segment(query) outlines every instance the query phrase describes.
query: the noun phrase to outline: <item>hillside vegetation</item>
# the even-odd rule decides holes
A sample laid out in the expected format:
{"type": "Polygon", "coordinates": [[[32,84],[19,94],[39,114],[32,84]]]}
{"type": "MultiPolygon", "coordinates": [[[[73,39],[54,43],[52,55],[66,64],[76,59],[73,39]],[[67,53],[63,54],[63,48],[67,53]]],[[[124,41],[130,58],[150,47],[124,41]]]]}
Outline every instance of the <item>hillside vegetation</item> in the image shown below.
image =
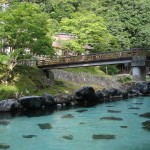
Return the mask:
{"type": "MultiPolygon", "coordinates": [[[[129,49],[136,48],[146,48],[150,47],[150,0],[80,0],[29,0],[1,0],[0,3],[0,99],[7,98],[17,97],[17,95],[36,94],[42,90],[41,94],[46,92],[42,89],[49,88],[47,80],[41,71],[36,68],[22,66],[18,67],[17,63],[19,59],[23,59],[32,58],[36,55],[43,55],[56,56],[56,50],[52,45],[54,40],[53,35],[64,34],[73,35],[75,38],[69,41],[64,42],[60,41],[63,50],[72,51],[80,53],[87,53],[85,46],[91,46],[92,48],[88,53],[129,49]]],[[[52,93],[61,92],[70,92],[75,87],[80,87],[77,85],[70,85],[73,83],[62,83],[62,81],[57,81],[55,85],[50,89],[52,93]]],[[[90,67],[88,68],[83,68],[73,69],[69,68],[64,70],[71,72],[84,72],[89,74],[102,75],[107,76],[97,67],[90,67]]],[[[108,74],[113,75],[119,72],[116,67],[108,67],[108,74]]],[[[105,71],[105,67],[101,67],[101,70],[105,71]]]]}
{"type": "MultiPolygon", "coordinates": [[[[13,71],[13,77],[7,84],[5,83],[1,83],[0,86],[0,100],[8,98],[16,98],[25,95],[41,95],[45,93],[48,93],[54,95],[62,93],[71,93],[76,90],[83,86],[92,86],[96,89],[100,89],[102,87],[95,85],[87,85],[83,83],[80,83],[80,84],[63,81],[62,80],[56,81],[48,80],[45,75],[42,71],[35,67],[19,66],[17,66],[13,71]]],[[[82,68],[69,70],[69,71],[76,72],[80,71],[81,72],[90,73],[98,75],[98,71],[99,72],[101,73],[100,76],[103,75],[105,76],[105,74],[100,72],[97,68],[93,67],[90,67],[90,69],[86,67],[84,68],[85,67],[82,68]],[[91,73],[90,71],[91,69],[91,73]]]]}

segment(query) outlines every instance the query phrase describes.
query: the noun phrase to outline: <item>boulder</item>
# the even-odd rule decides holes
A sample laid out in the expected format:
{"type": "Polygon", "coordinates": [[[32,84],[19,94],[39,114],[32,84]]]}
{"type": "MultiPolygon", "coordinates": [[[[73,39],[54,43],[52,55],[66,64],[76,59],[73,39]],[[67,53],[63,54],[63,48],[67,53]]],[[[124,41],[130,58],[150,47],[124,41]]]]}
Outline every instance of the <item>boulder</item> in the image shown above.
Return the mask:
{"type": "Polygon", "coordinates": [[[135,96],[139,95],[139,91],[140,90],[136,89],[129,88],[127,91],[128,95],[130,96],[134,96],[137,95],[135,96]]]}
{"type": "Polygon", "coordinates": [[[4,100],[0,101],[0,111],[9,111],[13,110],[18,109],[20,105],[18,101],[14,99],[6,99],[8,100],[4,100]]]}
{"type": "MultiPolygon", "coordinates": [[[[105,95],[102,91],[98,90],[98,92],[97,90],[95,94],[98,100],[101,100],[105,97],[105,95]]],[[[104,101],[102,101],[102,102],[103,102],[104,101]]]]}
{"type": "Polygon", "coordinates": [[[141,83],[137,83],[135,89],[139,91],[140,93],[145,94],[149,94],[150,92],[150,82],[139,82],[141,83]]]}
{"type": "Polygon", "coordinates": [[[42,96],[26,96],[19,98],[19,101],[22,107],[28,109],[36,109],[40,108],[45,105],[46,101],[42,96]]]}
{"type": "Polygon", "coordinates": [[[119,95],[118,92],[119,94],[119,90],[114,88],[113,88],[109,90],[108,91],[110,96],[115,96],[119,95]]]}
{"type": "Polygon", "coordinates": [[[56,104],[62,104],[62,106],[66,105],[64,106],[71,105],[71,102],[75,101],[74,100],[72,95],[70,94],[61,94],[54,96],[54,97],[56,104]]]}
{"type": "Polygon", "coordinates": [[[88,87],[83,87],[77,91],[76,91],[74,95],[74,99],[80,103],[81,101],[81,103],[85,101],[90,102],[98,100],[97,99],[95,92],[96,91],[92,88],[94,87],[90,87],[86,86],[88,87]]]}
{"type": "Polygon", "coordinates": [[[106,98],[110,98],[110,94],[109,90],[103,89],[101,92],[103,93],[105,99],[106,98]]]}
{"type": "Polygon", "coordinates": [[[41,97],[45,99],[45,105],[48,106],[53,106],[55,103],[55,98],[51,95],[49,94],[45,94],[41,97]]]}

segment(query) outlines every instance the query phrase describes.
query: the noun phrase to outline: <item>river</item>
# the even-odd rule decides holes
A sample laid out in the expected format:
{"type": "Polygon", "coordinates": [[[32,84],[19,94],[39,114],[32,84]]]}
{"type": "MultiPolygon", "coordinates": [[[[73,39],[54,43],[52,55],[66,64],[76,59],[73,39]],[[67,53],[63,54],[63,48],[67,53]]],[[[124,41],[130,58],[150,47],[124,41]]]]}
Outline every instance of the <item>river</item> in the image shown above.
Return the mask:
{"type": "Polygon", "coordinates": [[[148,120],[148,118],[141,117],[138,115],[145,113],[150,112],[150,97],[141,97],[125,100],[119,101],[100,104],[92,107],[84,108],[74,108],[66,110],[56,111],[52,113],[47,113],[47,115],[32,116],[28,115],[12,117],[5,116],[2,114],[0,114],[0,120],[6,121],[9,123],[4,125],[0,125],[0,149],[21,150],[86,150],[150,150],[150,131],[142,128],[142,122],[148,120]],[[104,138],[99,138],[99,135],[105,135],[104,138]],[[98,138],[93,138],[93,135],[98,135],[98,138]],[[47,128],[43,128],[42,124],[45,124],[47,128]]]}

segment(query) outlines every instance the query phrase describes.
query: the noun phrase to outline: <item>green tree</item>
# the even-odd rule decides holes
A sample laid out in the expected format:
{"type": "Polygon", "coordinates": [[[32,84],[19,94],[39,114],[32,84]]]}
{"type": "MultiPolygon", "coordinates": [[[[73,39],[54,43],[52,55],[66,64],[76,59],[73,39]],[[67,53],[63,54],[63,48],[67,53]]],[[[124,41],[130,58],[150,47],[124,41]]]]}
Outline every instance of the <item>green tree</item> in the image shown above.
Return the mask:
{"type": "Polygon", "coordinates": [[[92,44],[96,52],[97,51],[102,51],[116,49],[118,48],[118,45],[116,40],[108,31],[104,21],[102,17],[95,15],[94,13],[85,11],[84,13],[77,12],[73,14],[72,14],[71,18],[63,18],[60,23],[60,31],[63,32],[71,33],[76,35],[78,37],[73,41],[76,42],[76,45],[79,45],[83,47],[87,44],[92,44]]]}
{"type": "Polygon", "coordinates": [[[9,79],[13,77],[13,70],[17,63],[18,58],[22,57],[26,49],[29,49],[31,53],[38,54],[53,54],[51,35],[53,31],[51,23],[52,23],[47,14],[41,11],[41,8],[36,4],[20,2],[21,3],[16,3],[12,4],[7,8],[5,12],[1,12],[0,15],[0,38],[4,42],[1,42],[1,47],[2,51],[5,48],[10,47],[11,49],[11,53],[9,54],[9,58],[5,64],[8,64],[4,66],[6,66],[6,70],[2,77],[0,78],[0,82],[6,83],[5,82],[9,79]]]}
{"type": "Polygon", "coordinates": [[[50,54],[53,52],[52,47],[52,42],[50,38],[51,33],[49,28],[50,26],[51,20],[49,19],[47,14],[42,12],[40,8],[37,4],[25,3],[17,3],[13,5],[11,5],[7,8],[5,12],[1,12],[0,15],[0,38],[4,40],[3,47],[11,47],[11,51],[15,51],[18,49],[22,49],[22,50],[26,49],[30,49],[31,53],[42,54],[50,54]]]}
{"type": "Polygon", "coordinates": [[[107,24],[107,26],[111,34],[113,34],[118,40],[121,46],[121,47],[125,48],[140,47],[150,47],[150,1],[148,0],[100,0],[99,3],[100,7],[96,9],[96,14],[101,14],[104,18],[107,24]]]}

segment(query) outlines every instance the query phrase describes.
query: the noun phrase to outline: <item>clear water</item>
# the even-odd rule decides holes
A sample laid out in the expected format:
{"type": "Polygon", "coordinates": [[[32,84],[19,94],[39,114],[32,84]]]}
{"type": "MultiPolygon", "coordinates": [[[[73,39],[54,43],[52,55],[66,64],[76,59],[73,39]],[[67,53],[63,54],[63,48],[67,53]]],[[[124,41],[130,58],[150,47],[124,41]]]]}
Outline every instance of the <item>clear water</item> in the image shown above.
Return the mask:
{"type": "Polygon", "coordinates": [[[11,119],[7,119],[10,123],[6,126],[0,125],[0,144],[3,143],[10,145],[10,150],[84,150],[146,150],[150,150],[150,132],[142,128],[141,123],[149,119],[145,118],[139,117],[139,114],[150,112],[150,97],[144,97],[140,98],[134,98],[127,101],[120,101],[109,103],[100,104],[94,107],[87,108],[83,108],[71,109],[64,111],[57,111],[52,114],[44,116],[36,117],[28,117],[22,116],[11,119]],[[93,134],[111,134],[115,135],[115,139],[108,140],[104,139],[99,139],[95,140],[91,138],[93,134]],[[40,129],[38,125],[36,125],[40,123],[50,123],[53,127],[52,129],[48,129],[44,130],[40,129]],[[102,120],[99,119],[107,116],[111,116],[124,118],[122,121],[102,120]],[[61,137],[65,135],[72,135],[74,139],[68,140],[61,137]],[[108,109],[115,110],[120,110],[122,113],[110,113],[107,111],[108,109]],[[60,118],[67,114],[71,114],[75,117],[71,118],[60,118]],[[23,138],[22,135],[36,135],[36,137],[30,138],[23,138]],[[136,110],[127,108],[134,106],[141,108],[136,110]],[[87,111],[80,113],[75,111],[83,109],[87,109],[87,111]],[[129,126],[126,128],[122,128],[119,126],[129,126]],[[144,103],[139,105],[134,103],[144,103]],[[111,105],[115,107],[107,107],[111,105]]]}

